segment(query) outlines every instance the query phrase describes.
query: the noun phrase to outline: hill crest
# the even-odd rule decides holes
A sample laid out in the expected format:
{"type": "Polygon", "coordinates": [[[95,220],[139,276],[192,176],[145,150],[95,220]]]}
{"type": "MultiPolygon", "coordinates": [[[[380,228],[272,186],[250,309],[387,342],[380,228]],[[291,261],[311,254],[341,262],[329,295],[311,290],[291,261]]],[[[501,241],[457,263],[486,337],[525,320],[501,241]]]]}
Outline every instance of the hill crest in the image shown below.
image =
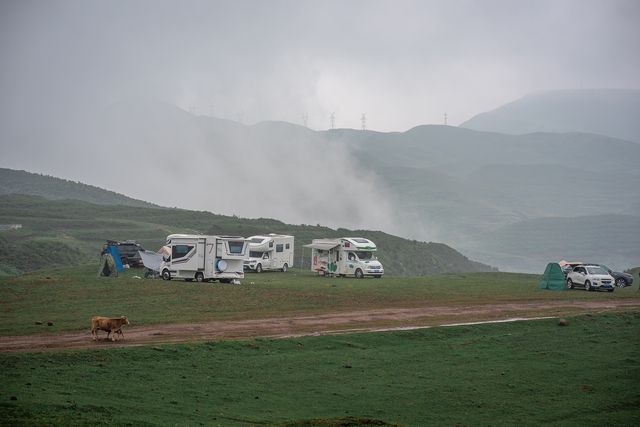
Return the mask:
{"type": "Polygon", "coordinates": [[[460,127],[477,130],[513,134],[523,134],[539,132],[572,132],[593,133],[640,143],[640,123],[637,119],[640,115],[640,90],[628,89],[572,89],[535,92],[490,111],[481,113],[462,123],[460,127]]]}

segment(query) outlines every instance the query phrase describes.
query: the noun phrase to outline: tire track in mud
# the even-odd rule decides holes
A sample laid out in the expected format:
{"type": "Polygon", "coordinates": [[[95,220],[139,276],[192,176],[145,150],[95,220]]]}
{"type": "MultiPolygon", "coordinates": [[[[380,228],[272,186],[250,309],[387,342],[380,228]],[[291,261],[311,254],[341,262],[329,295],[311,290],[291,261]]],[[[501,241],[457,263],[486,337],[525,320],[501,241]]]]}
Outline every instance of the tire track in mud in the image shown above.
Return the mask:
{"type": "Polygon", "coordinates": [[[491,304],[413,307],[409,308],[390,308],[268,318],[233,320],[216,320],[203,322],[179,324],[160,324],[129,327],[125,329],[125,338],[114,342],[105,340],[105,334],[97,341],[92,341],[89,330],[49,334],[0,337],[0,352],[40,351],[75,348],[108,348],[168,343],[264,337],[281,338],[310,335],[321,335],[351,332],[369,332],[410,329],[451,324],[504,321],[545,316],[555,316],[604,311],[640,309],[640,300],[611,300],[607,301],[567,301],[515,302],[491,304]]]}

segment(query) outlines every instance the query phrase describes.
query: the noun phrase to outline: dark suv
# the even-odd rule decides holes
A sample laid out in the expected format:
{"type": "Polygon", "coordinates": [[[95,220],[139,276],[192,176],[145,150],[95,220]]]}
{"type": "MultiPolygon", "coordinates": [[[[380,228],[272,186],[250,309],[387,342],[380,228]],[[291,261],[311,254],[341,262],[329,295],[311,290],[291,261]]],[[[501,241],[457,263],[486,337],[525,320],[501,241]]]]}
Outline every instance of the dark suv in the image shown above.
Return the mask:
{"type": "Polygon", "coordinates": [[[630,274],[622,272],[617,272],[612,270],[605,265],[600,264],[601,267],[608,271],[608,272],[615,280],[615,286],[620,287],[625,287],[633,285],[633,276],[630,274]]]}
{"type": "Polygon", "coordinates": [[[142,260],[140,256],[138,251],[144,251],[144,248],[138,243],[134,240],[128,240],[124,241],[108,241],[107,244],[109,246],[117,246],[119,253],[121,258],[122,264],[128,264],[133,267],[142,265],[142,260]]]}

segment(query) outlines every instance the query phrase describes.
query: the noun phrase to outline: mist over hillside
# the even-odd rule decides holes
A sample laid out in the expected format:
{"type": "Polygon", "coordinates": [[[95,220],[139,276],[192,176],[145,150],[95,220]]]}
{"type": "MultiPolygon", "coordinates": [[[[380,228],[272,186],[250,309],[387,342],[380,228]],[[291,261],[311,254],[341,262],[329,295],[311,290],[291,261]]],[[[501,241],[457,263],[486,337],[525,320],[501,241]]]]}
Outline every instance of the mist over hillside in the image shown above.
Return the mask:
{"type": "Polygon", "coordinates": [[[275,122],[246,126],[231,121],[193,115],[172,105],[153,101],[137,99],[127,103],[119,103],[66,125],[64,131],[36,133],[33,129],[3,160],[3,164],[86,182],[165,206],[255,217],[271,217],[294,223],[317,223],[338,227],[383,229],[390,232],[398,231],[391,206],[381,194],[384,186],[369,170],[353,167],[354,162],[347,149],[340,144],[330,144],[316,132],[287,123],[275,122]],[[40,148],[41,155],[31,157],[29,153],[40,148]]]}
{"type": "MultiPolygon", "coordinates": [[[[265,122],[250,126],[227,120],[194,115],[168,104],[145,100],[114,104],[96,113],[90,111],[80,120],[68,123],[63,132],[38,132],[37,127],[21,137],[20,143],[2,159],[2,165],[83,181],[156,204],[254,218],[269,217],[296,224],[320,224],[332,227],[378,230],[413,239],[446,243],[491,265],[507,270],[536,271],[557,256],[540,245],[521,238],[517,249],[500,231],[541,218],[594,217],[586,226],[601,229],[598,239],[585,228],[574,231],[593,237],[585,243],[596,249],[592,261],[601,260],[620,268],[640,263],[640,250],[631,244],[633,233],[626,233],[610,221],[616,215],[637,216],[640,208],[640,167],[640,144],[595,134],[577,133],[542,133],[511,135],[438,125],[418,126],[406,132],[385,133],[348,129],[317,131],[285,122],[265,122]],[[524,254],[522,258],[505,255],[500,246],[508,243],[511,252],[524,254]],[[622,257],[614,248],[629,247],[629,253],[622,257]],[[40,156],[28,155],[40,149],[40,156]],[[611,239],[600,240],[608,232],[611,239]]],[[[562,253],[571,258],[573,240],[562,237],[562,253]]],[[[546,225],[534,222],[541,232],[546,225]]]]}
{"type": "Polygon", "coordinates": [[[490,111],[478,114],[459,126],[476,130],[515,134],[522,134],[538,132],[578,132],[599,134],[640,143],[640,90],[622,89],[576,89],[570,90],[543,91],[531,94],[490,111]]]}

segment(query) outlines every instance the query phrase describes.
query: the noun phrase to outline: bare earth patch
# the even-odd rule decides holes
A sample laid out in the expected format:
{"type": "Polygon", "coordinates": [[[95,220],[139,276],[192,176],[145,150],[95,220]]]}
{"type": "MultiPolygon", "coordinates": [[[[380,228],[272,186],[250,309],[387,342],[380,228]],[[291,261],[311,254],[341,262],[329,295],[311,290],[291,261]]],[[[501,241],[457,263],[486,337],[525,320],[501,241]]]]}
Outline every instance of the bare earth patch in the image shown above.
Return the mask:
{"type": "Polygon", "coordinates": [[[430,306],[406,308],[391,308],[310,315],[254,319],[216,321],[182,324],[161,324],[145,326],[132,326],[124,329],[125,338],[115,342],[107,341],[104,333],[98,341],[92,341],[89,327],[84,331],[42,335],[10,336],[0,337],[0,352],[25,351],[42,351],[52,349],[79,348],[109,348],[150,344],[262,337],[271,338],[339,333],[353,331],[377,331],[474,322],[504,320],[515,317],[563,316],[582,313],[621,310],[634,310],[640,308],[640,301],[611,300],[607,301],[565,301],[519,302],[457,306],[430,306]]]}

